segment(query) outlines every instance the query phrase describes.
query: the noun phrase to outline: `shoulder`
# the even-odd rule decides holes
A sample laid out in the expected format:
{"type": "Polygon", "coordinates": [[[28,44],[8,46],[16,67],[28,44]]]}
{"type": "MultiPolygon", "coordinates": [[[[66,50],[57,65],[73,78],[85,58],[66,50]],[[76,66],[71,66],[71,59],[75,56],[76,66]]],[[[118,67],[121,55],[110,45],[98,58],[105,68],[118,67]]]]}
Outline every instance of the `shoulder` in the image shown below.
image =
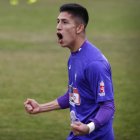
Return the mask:
{"type": "Polygon", "coordinates": [[[85,70],[89,72],[97,73],[108,72],[109,72],[111,68],[110,69],[110,65],[108,61],[106,60],[96,60],[98,61],[94,61],[90,63],[87,65],[85,70]]]}
{"type": "Polygon", "coordinates": [[[88,41],[86,41],[85,46],[86,47],[83,47],[84,52],[83,50],[84,53],[83,54],[85,55],[89,62],[96,61],[106,60],[107,61],[106,57],[104,56],[100,49],[98,49],[95,45],[88,41]]]}
{"type": "Polygon", "coordinates": [[[101,53],[99,49],[92,43],[88,41],[86,41],[84,47],[85,45],[84,49],[85,47],[85,50],[89,51],[90,53],[97,52],[101,53]]]}
{"type": "Polygon", "coordinates": [[[95,71],[96,69],[98,71],[102,69],[103,67],[103,62],[101,61],[93,61],[89,63],[86,67],[87,70],[91,70],[90,69],[95,71]]]}

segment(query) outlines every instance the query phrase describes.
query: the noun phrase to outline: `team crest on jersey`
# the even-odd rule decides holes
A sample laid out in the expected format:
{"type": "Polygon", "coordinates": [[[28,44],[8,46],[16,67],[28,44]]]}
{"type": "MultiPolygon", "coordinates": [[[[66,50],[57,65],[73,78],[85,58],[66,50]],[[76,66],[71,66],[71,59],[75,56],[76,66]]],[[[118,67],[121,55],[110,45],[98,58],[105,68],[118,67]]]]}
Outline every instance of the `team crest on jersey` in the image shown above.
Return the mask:
{"type": "Polygon", "coordinates": [[[105,86],[103,81],[101,81],[99,87],[99,95],[101,96],[105,96],[105,86]]]}
{"type": "Polygon", "coordinates": [[[69,86],[69,101],[72,106],[79,105],[80,105],[80,95],[77,88],[75,88],[71,86],[69,86]]]}

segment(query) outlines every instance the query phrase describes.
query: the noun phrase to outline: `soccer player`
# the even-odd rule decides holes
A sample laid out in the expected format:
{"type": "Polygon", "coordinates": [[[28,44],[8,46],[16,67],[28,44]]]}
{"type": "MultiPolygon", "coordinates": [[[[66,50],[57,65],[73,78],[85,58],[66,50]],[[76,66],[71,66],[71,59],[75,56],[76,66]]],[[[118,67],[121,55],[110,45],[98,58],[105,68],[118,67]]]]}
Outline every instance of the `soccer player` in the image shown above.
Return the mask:
{"type": "Polygon", "coordinates": [[[105,56],[102,54],[100,50],[87,40],[86,35],[86,27],[88,23],[89,18],[87,10],[82,6],[78,4],[71,3],[69,4],[65,4],[60,7],[60,12],[57,19],[57,31],[58,43],[63,47],[67,47],[70,51],[70,56],[68,62],[68,89],[65,94],[50,102],[42,104],[39,103],[33,99],[27,99],[24,103],[26,111],[31,114],[35,114],[43,112],[48,112],[53,110],[70,108],[71,126],[71,131],[66,140],[114,140],[113,126],[113,118],[115,109],[114,102],[113,84],[112,81],[111,68],[109,63],[105,56]]]}

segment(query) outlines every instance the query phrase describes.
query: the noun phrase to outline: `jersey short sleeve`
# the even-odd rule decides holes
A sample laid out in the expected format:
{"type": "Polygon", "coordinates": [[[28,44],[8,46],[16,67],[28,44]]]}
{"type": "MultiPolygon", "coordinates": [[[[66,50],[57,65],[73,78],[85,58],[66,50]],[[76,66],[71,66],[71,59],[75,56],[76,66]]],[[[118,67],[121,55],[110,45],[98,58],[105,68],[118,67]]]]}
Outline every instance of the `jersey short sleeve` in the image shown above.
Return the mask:
{"type": "Polygon", "coordinates": [[[95,101],[96,103],[101,102],[102,102],[114,99],[113,94],[114,96],[113,91],[113,86],[111,73],[111,69],[110,65],[107,61],[103,60],[101,61],[94,61],[88,65],[85,71],[86,78],[89,84],[92,91],[93,96],[95,97],[95,101]]]}

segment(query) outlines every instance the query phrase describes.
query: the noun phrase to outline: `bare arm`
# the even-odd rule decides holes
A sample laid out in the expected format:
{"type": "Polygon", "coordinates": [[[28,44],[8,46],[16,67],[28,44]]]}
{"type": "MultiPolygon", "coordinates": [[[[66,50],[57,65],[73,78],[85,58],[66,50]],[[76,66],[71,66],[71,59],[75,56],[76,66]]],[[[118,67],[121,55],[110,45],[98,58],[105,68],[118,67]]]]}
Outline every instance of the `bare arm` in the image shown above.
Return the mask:
{"type": "Polygon", "coordinates": [[[57,100],[52,101],[47,103],[41,104],[40,104],[36,101],[33,99],[27,99],[24,103],[25,108],[27,112],[31,114],[35,114],[43,112],[47,112],[59,109],[61,109],[60,105],[59,105],[57,100]]]}
{"type": "Polygon", "coordinates": [[[46,112],[54,110],[61,109],[59,105],[57,100],[55,100],[44,104],[40,104],[40,112],[46,112]]]}

